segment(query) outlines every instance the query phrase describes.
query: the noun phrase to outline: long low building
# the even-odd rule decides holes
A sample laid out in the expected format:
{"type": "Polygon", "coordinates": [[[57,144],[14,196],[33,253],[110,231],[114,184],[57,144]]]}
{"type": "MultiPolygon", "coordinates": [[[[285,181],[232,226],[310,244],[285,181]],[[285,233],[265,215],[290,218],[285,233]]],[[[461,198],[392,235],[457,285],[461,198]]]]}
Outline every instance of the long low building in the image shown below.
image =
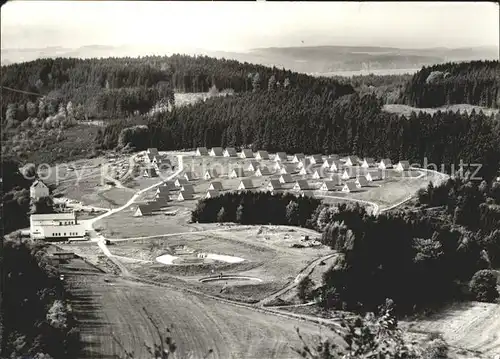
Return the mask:
{"type": "Polygon", "coordinates": [[[32,214],[30,217],[30,236],[35,239],[58,240],[63,240],[71,238],[80,238],[85,236],[85,226],[77,221],[75,212],[68,213],[38,214],[32,214]]]}

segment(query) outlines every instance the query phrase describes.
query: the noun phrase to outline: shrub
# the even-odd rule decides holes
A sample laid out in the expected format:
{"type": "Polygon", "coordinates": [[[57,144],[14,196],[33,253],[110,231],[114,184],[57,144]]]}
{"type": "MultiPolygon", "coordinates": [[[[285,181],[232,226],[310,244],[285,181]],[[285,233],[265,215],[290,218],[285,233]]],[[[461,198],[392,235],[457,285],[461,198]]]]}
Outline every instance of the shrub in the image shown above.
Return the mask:
{"type": "Polygon", "coordinates": [[[475,299],[482,302],[495,302],[499,295],[497,288],[497,283],[496,273],[491,270],[484,269],[476,272],[472,278],[469,284],[469,288],[475,299]]]}
{"type": "Polygon", "coordinates": [[[423,359],[437,359],[448,358],[448,354],[449,348],[447,344],[444,340],[440,338],[436,338],[429,342],[426,347],[424,352],[423,359]]]}
{"type": "Polygon", "coordinates": [[[63,302],[59,300],[55,300],[52,305],[47,314],[47,320],[49,324],[53,327],[57,329],[63,329],[67,327],[67,314],[63,302]]]}
{"type": "Polygon", "coordinates": [[[314,286],[314,282],[308,277],[304,277],[299,283],[297,287],[298,297],[304,302],[311,298],[311,293],[314,286]]]}

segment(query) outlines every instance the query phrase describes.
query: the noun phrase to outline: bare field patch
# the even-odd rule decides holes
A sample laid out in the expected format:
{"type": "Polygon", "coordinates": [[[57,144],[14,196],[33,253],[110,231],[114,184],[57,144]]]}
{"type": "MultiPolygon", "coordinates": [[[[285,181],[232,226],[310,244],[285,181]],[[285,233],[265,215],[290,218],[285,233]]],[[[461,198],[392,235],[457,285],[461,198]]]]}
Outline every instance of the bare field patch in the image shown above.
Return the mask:
{"type": "Polygon", "coordinates": [[[303,248],[293,248],[293,244],[307,245],[307,242],[314,242],[314,238],[306,242],[303,238],[304,232],[289,228],[256,226],[252,228],[232,231],[204,233],[191,233],[165,237],[157,239],[133,240],[116,242],[108,247],[114,255],[150,261],[150,264],[127,264],[132,272],[162,281],[172,276],[190,282],[189,285],[214,294],[225,286],[225,283],[208,285],[197,282],[201,278],[220,274],[245,276],[259,278],[263,282],[231,286],[231,290],[223,290],[220,295],[247,301],[257,301],[284,287],[297,276],[301,269],[305,267],[314,260],[331,252],[330,249],[318,243],[314,246],[303,248]],[[165,254],[177,255],[174,249],[179,246],[186,246],[190,249],[205,253],[212,253],[243,258],[244,261],[237,263],[229,263],[214,261],[193,264],[169,265],[157,263],[156,258],[165,254]],[[254,288],[256,293],[250,293],[250,288],[254,288]]]}
{"type": "Polygon", "coordinates": [[[498,109],[489,108],[467,104],[458,104],[443,106],[436,108],[418,108],[400,104],[386,104],[383,108],[384,111],[397,114],[406,116],[406,117],[410,116],[412,112],[418,113],[419,112],[423,112],[431,114],[431,115],[439,111],[444,112],[450,111],[455,112],[460,111],[460,113],[465,113],[466,111],[469,115],[474,109],[477,114],[480,110],[488,116],[499,113],[498,109]]]}
{"type": "Polygon", "coordinates": [[[473,302],[454,304],[437,314],[426,319],[411,321],[402,321],[401,324],[410,331],[430,333],[434,332],[441,333],[446,341],[451,345],[456,347],[478,352],[484,355],[492,355],[500,353],[500,304],[473,302]]]}
{"type": "Polygon", "coordinates": [[[295,331],[295,327],[300,327],[301,332],[311,343],[320,332],[318,325],[281,317],[243,307],[233,305],[167,288],[134,282],[114,277],[109,283],[104,282],[105,275],[89,271],[88,273],[65,273],[72,295],[71,303],[79,323],[83,343],[82,358],[122,357],[125,350],[132,351],[137,359],[148,357],[146,344],[151,347],[158,338],[155,325],[160,329],[162,337],[166,335],[165,329],[173,325],[172,336],[178,347],[177,356],[201,358],[211,349],[213,353],[208,357],[216,359],[237,358],[289,358],[294,356],[292,347],[300,347],[300,342],[295,331]]]}

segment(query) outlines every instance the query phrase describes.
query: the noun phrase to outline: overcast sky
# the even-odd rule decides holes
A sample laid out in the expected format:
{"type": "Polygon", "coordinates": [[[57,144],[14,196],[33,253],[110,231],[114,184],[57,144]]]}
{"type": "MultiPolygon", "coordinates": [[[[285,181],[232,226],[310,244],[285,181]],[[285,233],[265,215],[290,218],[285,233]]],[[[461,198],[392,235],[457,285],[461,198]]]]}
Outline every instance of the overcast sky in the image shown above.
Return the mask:
{"type": "Polygon", "coordinates": [[[389,46],[409,48],[438,47],[499,46],[499,6],[493,2],[439,3],[406,3],[306,2],[205,2],[83,1],[25,1],[17,0],[6,3],[1,9],[1,48],[36,48],[54,46],[73,48],[88,45],[158,44],[176,49],[197,48],[210,50],[241,51],[257,47],[319,45],[354,45],[389,46]]]}

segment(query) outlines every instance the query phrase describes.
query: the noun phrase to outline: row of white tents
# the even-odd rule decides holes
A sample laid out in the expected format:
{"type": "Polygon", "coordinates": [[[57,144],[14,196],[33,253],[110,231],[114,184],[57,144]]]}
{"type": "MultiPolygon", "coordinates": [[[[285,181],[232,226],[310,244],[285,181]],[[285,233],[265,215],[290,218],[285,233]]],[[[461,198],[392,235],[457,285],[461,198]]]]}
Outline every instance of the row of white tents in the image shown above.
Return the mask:
{"type": "MultiPolygon", "coordinates": [[[[383,170],[392,168],[403,171],[410,169],[410,163],[406,160],[401,160],[394,166],[391,159],[387,158],[377,161],[369,156],[362,159],[355,155],[350,155],[343,158],[335,154],[324,156],[319,154],[307,156],[302,153],[298,153],[294,154],[290,162],[288,155],[284,152],[277,152],[274,156],[275,162],[287,162],[298,163],[302,167],[307,167],[309,164],[314,165],[320,165],[331,168],[336,171],[345,166],[359,166],[363,168],[368,168],[377,167],[383,170]]],[[[264,150],[260,150],[255,153],[250,149],[244,149],[239,153],[232,147],[228,147],[224,149],[221,147],[214,147],[209,150],[205,147],[198,147],[196,151],[196,156],[229,157],[236,157],[248,159],[269,160],[270,156],[268,152],[264,150]]]]}
{"type": "MultiPolygon", "coordinates": [[[[167,206],[167,202],[171,200],[171,191],[179,191],[176,195],[172,196],[178,201],[193,200],[195,191],[193,185],[188,183],[186,179],[181,177],[173,181],[166,181],[162,186],[158,187],[155,193],[154,200],[143,205],[139,205],[134,215],[139,216],[152,213],[156,210],[160,210],[167,206]]],[[[368,187],[372,181],[363,176],[358,176],[355,180],[343,181],[337,176],[333,176],[323,182],[318,189],[321,191],[335,191],[340,186],[342,192],[354,192],[363,187],[368,187]]],[[[273,192],[283,190],[286,183],[294,183],[292,190],[299,191],[314,190],[306,180],[301,179],[294,181],[290,175],[284,174],[278,178],[274,178],[269,181],[266,186],[266,190],[273,192]]],[[[212,181],[209,186],[204,198],[212,198],[218,196],[224,189],[221,181],[212,181]]],[[[257,189],[251,179],[246,178],[241,180],[237,188],[238,191],[257,189]]]]}

